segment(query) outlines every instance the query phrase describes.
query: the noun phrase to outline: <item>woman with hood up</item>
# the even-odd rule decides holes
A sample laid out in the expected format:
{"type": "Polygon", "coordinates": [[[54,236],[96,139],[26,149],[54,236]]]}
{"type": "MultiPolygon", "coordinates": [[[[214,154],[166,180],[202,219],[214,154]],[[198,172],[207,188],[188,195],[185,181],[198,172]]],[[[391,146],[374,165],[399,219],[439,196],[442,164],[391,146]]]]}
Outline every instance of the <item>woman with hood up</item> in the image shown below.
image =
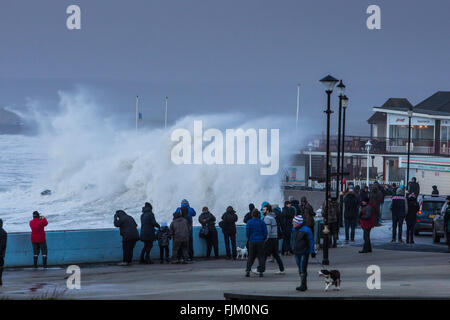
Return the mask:
{"type": "Polygon", "coordinates": [[[141,252],[140,259],[140,264],[151,264],[153,263],[150,258],[150,253],[153,246],[153,243],[156,239],[155,232],[155,228],[160,228],[160,225],[156,221],[154,214],[152,211],[152,205],[149,203],[147,201],[142,209],[141,221],[140,240],[145,244],[141,252]]]}

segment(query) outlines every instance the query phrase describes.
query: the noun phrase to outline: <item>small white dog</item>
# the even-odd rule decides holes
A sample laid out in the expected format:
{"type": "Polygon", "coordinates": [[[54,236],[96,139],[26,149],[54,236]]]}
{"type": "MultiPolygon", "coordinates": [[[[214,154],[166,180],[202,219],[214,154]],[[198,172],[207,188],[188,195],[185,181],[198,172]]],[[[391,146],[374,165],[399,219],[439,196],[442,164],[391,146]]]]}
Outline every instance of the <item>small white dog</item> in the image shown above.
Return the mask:
{"type": "Polygon", "coordinates": [[[240,248],[242,247],[237,247],[237,259],[247,259],[248,253],[248,251],[246,247],[240,248]]]}

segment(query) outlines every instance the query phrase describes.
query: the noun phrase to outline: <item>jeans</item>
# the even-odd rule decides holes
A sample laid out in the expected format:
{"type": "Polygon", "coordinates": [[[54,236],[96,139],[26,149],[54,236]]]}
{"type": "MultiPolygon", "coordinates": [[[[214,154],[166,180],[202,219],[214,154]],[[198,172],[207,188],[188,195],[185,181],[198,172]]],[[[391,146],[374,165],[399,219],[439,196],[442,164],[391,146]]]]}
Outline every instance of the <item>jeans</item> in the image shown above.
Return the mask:
{"type": "Polygon", "coordinates": [[[206,257],[210,258],[212,250],[214,247],[214,253],[216,257],[219,257],[218,242],[218,236],[217,231],[213,230],[215,231],[209,231],[208,235],[205,240],[206,240],[207,244],[207,248],[206,257]]]}
{"type": "Polygon", "coordinates": [[[227,257],[230,258],[232,257],[235,258],[237,257],[236,238],[236,234],[224,234],[224,240],[225,244],[226,252],[227,257]],[[231,250],[230,247],[230,241],[231,243],[231,250]]]}
{"type": "Polygon", "coordinates": [[[407,224],[406,238],[407,243],[415,241],[414,240],[414,231],[416,222],[415,220],[413,221],[407,221],[406,226],[407,224]]]}
{"type": "Polygon", "coordinates": [[[392,214],[392,240],[395,240],[397,235],[397,226],[398,228],[398,240],[402,240],[402,230],[403,226],[404,216],[400,216],[392,214]]]}
{"type": "Polygon", "coordinates": [[[166,260],[170,259],[169,258],[169,246],[163,246],[161,247],[160,248],[160,260],[163,261],[164,259],[164,255],[166,260]]]}
{"type": "Polygon", "coordinates": [[[372,250],[370,238],[370,235],[371,229],[363,229],[363,235],[364,241],[363,250],[361,251],[366,252],[371,252],[372,250]]]}
{"type": "Polygon", "coordinates": [[[123,249],[123,262],[130,263],[132,262],[134,248],[137,241],[136,239],[123,239],[122,245],[123,249]]]}
{"type": "Polygon", "coordinates": [[[256,258],[258,258],[258,272],[262,272],[265,268],[264,264],[265,264],[264,243],[263,241],[259,242],[249,242],[249,252],[246,271],[249,272],[251,271],[251,268],[256,258]]]}
{"type": "Polygon", "coordinates": [[[297,264],[298,268],[300,274],[305,273],[307,273],[307,269],[309,257],[309,253],[305,253],[307,254],[295,254],[295,260],[297,264]]]}
{"type": "MultiPolygon", "coordinates": [[[[284,268],[283,263],[279,255],[278,244],[279,246],[278,239],[276,238],[270,238],[265,242],[264,247],[265,260],[270,256],[272,255],[275,259],[277,262],[280,271],[284,271],[284,268]]],[[[265,262],[263,268],[260,272],[264,272],[265,270],[265,262]]]]}
{"type": "Polygon", "coordinates": [[[346,218],[345,221],[345,239],[347,240],[351,239],[353,242],[355,238],[355,232],[356,228],[357,220],[356,218],[346,218]],[[349,236],[349,230],[351,230],[350,235],[350,239],[349,236]]]}

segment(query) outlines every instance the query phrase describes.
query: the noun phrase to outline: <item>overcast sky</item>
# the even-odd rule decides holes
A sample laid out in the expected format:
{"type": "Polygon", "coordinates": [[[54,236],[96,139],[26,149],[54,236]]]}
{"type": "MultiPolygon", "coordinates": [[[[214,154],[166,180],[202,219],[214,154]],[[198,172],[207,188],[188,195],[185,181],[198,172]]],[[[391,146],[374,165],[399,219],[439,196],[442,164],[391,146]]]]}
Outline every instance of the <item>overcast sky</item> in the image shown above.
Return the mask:
{"type": "MultiPolygon", "coordinates": [[[[132,127],[135,94],[141,95],[145,120],[163,121],[162,104],[166,94],[170,99],[170,119],[174,120],[186,114],[240,111],[251,117],[270,113],[295,116],[297,83],[301,83],[301,118],[321,130],[324,123],[325,94],[318,80],[329,73],[343,79],[348,88],[350,133],[367,135],[370,131],[366,121],[372,113],[371,108],[383,104],[389,97],[404,97],[416,104],[439,90],[450,90],[450,2],[446,0],[415,1],[411,0],[382,1],[350,0],[257,0],[194,0],[188,1],[114,0],[1,0],[0,5],[0,105],[22,109],[28,98],[38,99],[51,109],[57,103],[57,90],[71,90],[77,85],[85,85],[95,91],[111,113],[123,112],[132,127]],[[74,3],[81,7],[82,30],[73,31],[66,29],[66,7],[74,3]],[[366,8],[374,3],[381,7],[381,30],[368,30],[366,26],[366,8]]],[[[333,100],[335,109],[338,100],[335,93],[333,100]]]]}

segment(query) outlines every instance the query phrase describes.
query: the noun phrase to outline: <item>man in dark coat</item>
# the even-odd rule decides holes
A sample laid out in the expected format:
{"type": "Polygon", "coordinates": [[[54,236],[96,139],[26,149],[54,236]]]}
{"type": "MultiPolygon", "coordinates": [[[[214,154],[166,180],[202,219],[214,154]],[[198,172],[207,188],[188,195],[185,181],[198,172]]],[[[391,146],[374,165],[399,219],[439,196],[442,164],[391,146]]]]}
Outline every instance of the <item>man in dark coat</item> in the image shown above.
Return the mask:
{"type": "Polygon", "coordinates": [[[381,226],[380,222],[381,216],[381,206],[383,202],[384,204],[384,195],[382,191],[381,191],[378,183],[374,183],[371,190],[369,198],[369,202],[373,204],[374,206],[375,212],[374,210],[375,216],[375,226],[381,226]]]}
{"type": "Polygon", "coordinates": [[[6,254],[7,237],[7,233],[3,228],[3,221],[4,220],[0,219],[0,286],[2,286],[2,278],[4,262],[5,252],[6,254]]]}
{"type": "Polygon", "coordinates": [[[160,228],[160,225],[156,221],[154,214],[152,211],[152,205],[149,203],[147,201],[142,209],[141,221],[140,240],[144,242],[144,246],[141,252],[140,259],[140,264],[151,264],[153,263],[150,258],[150,253],[153,246],[153,241],[155,241],[155,228],[160,228]]]}
{"type": "Polygon", "coordinates": [[[249,212],[244,216],[244,220],[243,221],[245,225],[251,218],[252,220],[252,213],[255,208],[254,204],[252,203],[250,203],[249,206],[249,212]]]}
{"type": "Polygon", "coordinates": [[[435,197],[439,196],[439,191],[436,185],[433,185],[432,187],[432,191],[431,195],[435,197]]]}
{"type": "Polygon", "coordinates": [[[235,260],[237,256],[236,237],[237,230],[236,229],[236,224],[238,217],[232,206],[228,206],[225,213],[223,214],[222,219],[219,225],[221,227],[224,237],[227,259],[233,258],[235,260]],[[231,243],[231,250],[230,247],[230,241],[231,243]]]}
{"type": "Polygon", "coordinates": [[[181,251],[182,263],[186,265],[189,255],[188,248],[189,240],[191,232],[191,226],[185,218],[183,217],[181,212],[175,212],[173,215],[173,220],[170,227],[171,236],[173,240],[172,257],[172,263],[179,263],[178,256],[178,252],[181,251]]]}
{"type": "Polygon", "coordinates": [[[132,217],[128,215],[122,210],[117,210],[114,216],[114,226],[120,228],[120,235],[122,236],[123,254],[123,262],[118,265],[127,266],[131,264],[133,256],[133,251],[137,241],[139,240],[139,234],[137,229],[137,225],[135,221],[132,217]]]}
{"type": "Polygon", "coordinates": [[[408,187],[408,193],[411,194],[413,193],[418,197],[420,193],[420,186],[415,177],[413,177],[411,182],[409,182],[408,187]]]}
{"type": "Polygon", "coordinates": [[[292,254],[291,241],[292,227],[292,223],[293,219],[295,216],[295,208],[292,207],[290,201],[285,201],[284,206],[282,210],[280,222],[282,235],[283,236],[282,249],[282,255],[288,255],[292,254]]]}
{"type": "Polygon", "coordinates": [[[403,195],[403,191],[399,188],[396,196],[392,197],[392,201],[390,207],[392,214],[392,242],[396,242],[397,230],[398,226],[398,242],[402,244],[402,231],[404,219],[406,215],[407,210],[406,201],[405,197],[403,195]]]}
{"type": "Polygon", "coordinates": [[[205,239],[207,243],[207,247],[206,258],[210,258],[212,248],[214,248],[215,258],[219,258],[218,241],[218,235],[216,227],[216,217],[211,213],[209,211],[208,207],[204,207],[202,210],[202,214],[199,217],[199,221],[202,226],[207,232],[205,239]]]}
{"type": "Polygon", "coordinates": [[[418,202],[415,194],[410,194],[407,200],[407,209],[406,220],[407,230],[406,243],[409,244],[414,244],[414,231],[417,218],[417,214],[420,208],[420,206],[418,202]]]}
{"type": "Polygon", "coordinates": [[[304,221],[303,223],[307,226],[313,231],[314,229],[314,216],[316,215],[313,208],[304,195],[301,199],[300,207],[298,213],[297,211],[297,215],[299,214],[303,216],[304,221]]]}
{"type": "Polygon", "coordinates": [[[351,188],[344,198],[344,211],[345,233],[345,240],[347,243],[350,239],[353,243],[355,240],[355,233],[359,211],[359,202],[353,188],[351,188]],[[351,228],[350,237],[349,236],[349,231],[351,228]]]}
{"type": "MultiPolygon", "coordinates": [[[[332,242],[331,247],[336,248],[337,246],[337,242],[339,229],[338,224],[338,214],[339,206],[337,202],[337,198],[333,196],[329,202],[329,204],[330,210],[327,210],[326,203],[325,201],[322,206],[323,210],[323,214],[327,214],[327,220],[330,233],[329,241],[332,242]]],[[[308,225],[305,223],[304,221],[305,225],[308,225]]]]}

